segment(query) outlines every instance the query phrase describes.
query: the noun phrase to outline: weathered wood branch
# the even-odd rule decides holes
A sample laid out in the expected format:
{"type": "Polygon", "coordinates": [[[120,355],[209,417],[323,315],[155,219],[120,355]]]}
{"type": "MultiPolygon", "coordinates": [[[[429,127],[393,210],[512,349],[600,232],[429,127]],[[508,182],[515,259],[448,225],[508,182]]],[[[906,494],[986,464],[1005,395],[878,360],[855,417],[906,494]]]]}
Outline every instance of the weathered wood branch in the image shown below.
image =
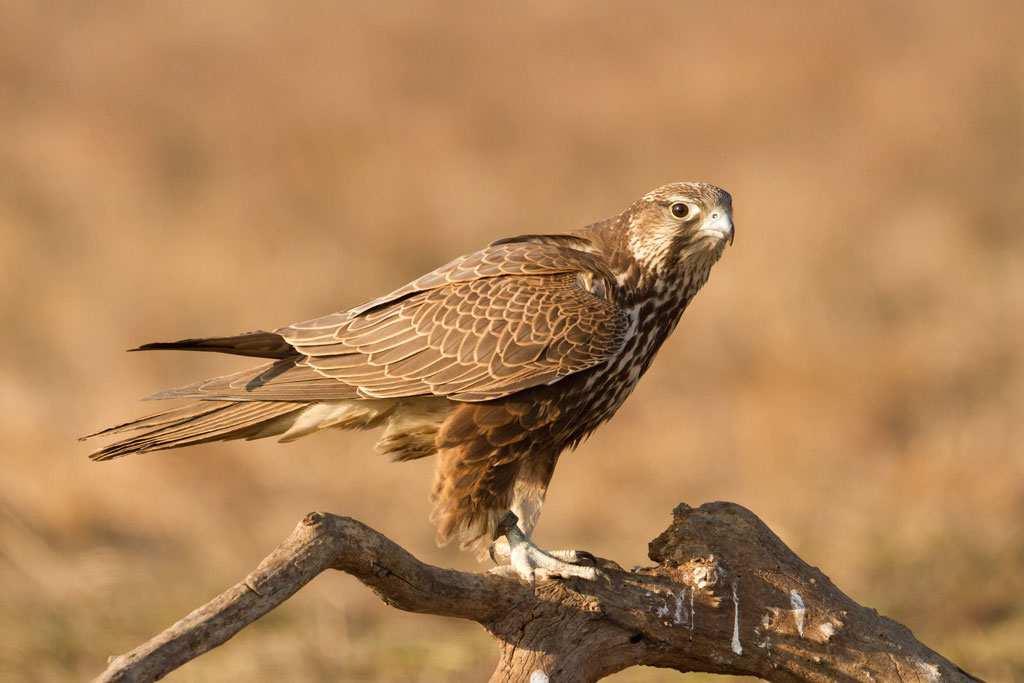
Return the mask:
{"type": "Polygon", "coordinates": [[[153,681],[223,642],[283,602],[321,572],[332,568],[349,573],[371,588],[388,605],[403,610],[469,619],[481,624],[498,640],[500,659],[491,681],[591,681],[639,663],[671,669],[756,676],[772,681],[972,681],[976,679],[915,639],[909,629],[851,600],[819,570],[804,563],[752,512],[732,503],[708,503],[696,509],[680,503],[669,528],[649,544],[649,555],[656,565],[628,571],[602,559],[600,581],[548,580],[531,585],[494,573],[465,573],[424,564],[385,536],[353,519],[311,512],[270,556],[242,581],[131,652],[113,658],[98,681],[153,681]]]}

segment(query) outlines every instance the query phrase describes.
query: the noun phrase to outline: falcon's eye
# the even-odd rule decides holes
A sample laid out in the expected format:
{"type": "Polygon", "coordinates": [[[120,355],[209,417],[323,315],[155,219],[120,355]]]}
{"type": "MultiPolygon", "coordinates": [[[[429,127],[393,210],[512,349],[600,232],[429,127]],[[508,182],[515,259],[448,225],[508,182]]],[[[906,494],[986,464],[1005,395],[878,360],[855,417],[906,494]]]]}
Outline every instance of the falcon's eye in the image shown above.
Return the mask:
{"type": "Polygon", "coordinates": [[[689,204],[678,202],[671,205],[671,211],[674,216],[681,219],[685,218],[689,215],[691,210],[689,204]]]}

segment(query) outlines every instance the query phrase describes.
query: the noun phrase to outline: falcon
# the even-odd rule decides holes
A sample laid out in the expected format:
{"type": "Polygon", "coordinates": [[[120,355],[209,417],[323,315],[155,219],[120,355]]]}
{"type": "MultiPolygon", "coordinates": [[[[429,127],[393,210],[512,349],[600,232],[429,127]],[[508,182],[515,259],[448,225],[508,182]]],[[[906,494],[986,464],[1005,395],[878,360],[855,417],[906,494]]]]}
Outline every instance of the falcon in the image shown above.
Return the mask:
{"type": "Polygon", "coordinates": [[[376,449],[396,461],[436,457],[432,517],[441,545],[457,538],[463,546],[508,562],[514,572],[528,581],[541,575],[593,579],[598,575],[589,553],[541,550],[531,540],[558,458],[616,413],[635,386],[734,236],[731,194],[709,183],[681,182],[655,188],[615,216],[565,234],[528,234],[496,240],[481,250],[463,256],[387,294],[350,309],[277,329],[229,336],[146,344],[134,350],[169,349],[225,353],[267,359],[258,367],[157,393],[150,399],[190,399],[191,403],[97,432],[88,437],[118,435],[118,440],[90,454],[93,460],[104,461],[126,455],[226,440],[277,437],[284,443],[327,429],[381,429],[376,449]]]}

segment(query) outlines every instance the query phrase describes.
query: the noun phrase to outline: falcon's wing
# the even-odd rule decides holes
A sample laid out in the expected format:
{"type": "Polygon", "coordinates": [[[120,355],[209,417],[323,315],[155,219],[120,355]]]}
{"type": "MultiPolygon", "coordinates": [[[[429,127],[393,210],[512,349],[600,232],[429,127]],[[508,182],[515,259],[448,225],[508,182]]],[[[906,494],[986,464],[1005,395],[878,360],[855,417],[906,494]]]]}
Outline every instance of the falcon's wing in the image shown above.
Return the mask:
{"type": "Polygon", "coordinates": [[[627,325],[625,317],[606,296],[609,274],[593,255],[555,244],[507,243],[492,246],[456,260],[398,290],[351,311],[294,325],[276,331],[306,358],[304,363],[324,376],[333,377],[368,398],[438,395],[465,401],[490,400],[558,379],[601,363],[621,348],[627,325]]]}
{"type": "Polygon", "coordinates": [[[281,331],[286,340],[307,357],[305,363],[320,373],[355,388],[361,397],[374,398],[436,395],[464,401],[479,401],[497,398],[578,372],[604,361],[620,348],[626,332],[626,321],[611,302],[594,295],[579,276],[571,273],[541,276],[502,276],[457,283],[425,292],[349,320],[332,328],[281,331]]]}
{"type": "Polygon", "coordinates": [[[155,398],[186,396],[233,399],[286,400],[345,398],[381,398],[435,395],[465,401],[491,400],[534,386],[552,382],[605,361],[621,347],[628,327],[626,318],[608,296],[611,275],[594,255],[556,244],[526,242],[498,244],[456,260],[387,295],[356,308],[275,330],[300,356],[241,373],[158,394],[155,398]]]}

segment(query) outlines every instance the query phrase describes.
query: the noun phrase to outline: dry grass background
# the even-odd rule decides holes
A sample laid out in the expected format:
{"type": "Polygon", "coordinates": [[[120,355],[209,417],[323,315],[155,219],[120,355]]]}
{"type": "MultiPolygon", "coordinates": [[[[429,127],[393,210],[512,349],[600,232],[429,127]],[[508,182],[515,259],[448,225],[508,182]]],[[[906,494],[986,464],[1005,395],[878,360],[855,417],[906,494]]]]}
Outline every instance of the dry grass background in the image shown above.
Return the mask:
{"type": "MultiPolygon", "coordinates": [[[[430,561],[473,569],[471,557],[434,548],[427,518],[430,462],[393,466],[370,453],[371,435],[326,434],[284,447],[271,443],[221,444],[94,465],[74,436],[147,409],[136,397],[247,363],[241,358],[122,353],[141,342],[276,326],[351,306],[499,235],[570,228],[615,212],[654,185],[681,179],[710,179],[735,194],[738,238],[619,417],[560,465],[537,537],[545,546],[578,546],[637,565],[677,501],[735,500],[757,511],[785,540],[860,600],[908,624],[922,639],[992,681],[1024,680],[1024,242],[1024,60],[1021,3],[696,3],[487,5],[222,2],[212,3],[0,2],[0,232],[3,448],[0,511],[0,679],[35,681],[80,680],[242,576],[309,510],[322,509],[360,517],[430,561]]],[[[480,680],[494,661],[488,637],[471,625],[392,612],[346,576],[327,576],[224,647],[173,675],[170,680],[480,680]]],[[[671,673],[633,669],[619,680],[671,680],[671,673]]]]}

